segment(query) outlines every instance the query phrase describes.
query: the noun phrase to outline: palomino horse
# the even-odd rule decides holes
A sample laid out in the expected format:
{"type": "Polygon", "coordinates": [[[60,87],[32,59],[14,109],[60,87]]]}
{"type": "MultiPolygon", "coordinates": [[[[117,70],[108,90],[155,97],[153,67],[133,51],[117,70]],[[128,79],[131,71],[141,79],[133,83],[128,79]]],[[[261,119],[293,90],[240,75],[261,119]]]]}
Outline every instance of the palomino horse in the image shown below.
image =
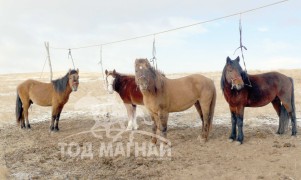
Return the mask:
{"type": "Polygon", "coordinates": [[[135,76],[129,75],[124,75],[119,73],[114,70],[113,71],[109,71],[105,70],[107,84],[107,88],[110,94],[111,94],[115,91],[119,94],[127,110],[128,118],[129,118],[128,123],[127,130],[132,130],[132,129],[136,130],[138,129],[138,125],[136,119],[136,106],[139,105],[143,105],[143,97],[139,89],[136,84],[135,80],[135,76]]]}
{"type": "Polygon", "coordinates": [[[226,64],[223,70],[221,81],[221,88],[225,98],[229,105],[231,113],[232,129],[230,137],[230,141],[237,140],[241,144],[244,138],[243,131],[243,123],[244,107],[259,107],[267,105],[271,102],[279,117],[279,125],[278,134],[283,134],[285,129],[285,124],[287,127],[289,116],[291,117],[292,127],[292,135],[296,135],[297,131],[296,126],[296,118],[294,98],[294,87],[292,78],[286,76],[277,72],[272,72],[255,75],[249,75],[244,71],[242,69],[239,63],[240,60],[238,56],[234,61],[227,57],[226,64]],[[236,131],[236,124],[238,127],[238,138],[236,131]]]}
{"type": "Polygon", "coordinates": [[[18,123],[21,123],[21,128],[26,128],[24,119],[26,120],[27,128],[30,128],[28,117],[28,110],[31,104],[35,103],[41,106],[52,106],[52,115],[50,129],[52,131],[58,131],[59,129],[58,125],[60,117],[61,112],[64,106],[67,102],[69,98],[70,93],[77,90],[79,83],[79,75],[78,77],[79,69],[75,70],[71,70],[63,77],[59,79],[55,80],[50,83],[45,83],[33,80],[27,80],[19,85],[17,88],[16,113],[16,119],[18,123]],[[55,126],[54,123],[55,119],[56,121],[55,126]]]}
{"type": "MultiPolygon", "coordinates": [[[[215,86],[212,80],[206,77],[197,74],[191,75],[177,79],[168,79],[161,73],[152,67],[147,59],[136,59],[135,64],[135,71],[136,83],[138,84],[143,96],[144,103],[150,113],[151,117],[154,122],[152,130],[154,134],[161,131],[161,137],[162,135],[165,139],[167,135],[167,124],[169,113],[183,111],[194,105],[198,112],[202,121],[202,139],[207,140],[212,123],[216,98],[216,91],[215,86]]],[[[158,142],[156,136],[153,136],[152,141],[154,143],[158,142]]]]}

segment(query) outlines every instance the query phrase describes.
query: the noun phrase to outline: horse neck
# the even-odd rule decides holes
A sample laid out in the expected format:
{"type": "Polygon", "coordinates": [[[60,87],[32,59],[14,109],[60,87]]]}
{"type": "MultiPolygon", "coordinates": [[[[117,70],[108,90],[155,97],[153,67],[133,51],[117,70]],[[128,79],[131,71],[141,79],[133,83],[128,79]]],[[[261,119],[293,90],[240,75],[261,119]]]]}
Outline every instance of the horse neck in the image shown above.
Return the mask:
{"type": "Polygon", "coordinates": [[[66,89],[64,92],[60,93],[61,98],[65,100],[68,100],[70,95],[72,91],[71,86],[70,88],[69,84],[67,84],[66,89]]]}

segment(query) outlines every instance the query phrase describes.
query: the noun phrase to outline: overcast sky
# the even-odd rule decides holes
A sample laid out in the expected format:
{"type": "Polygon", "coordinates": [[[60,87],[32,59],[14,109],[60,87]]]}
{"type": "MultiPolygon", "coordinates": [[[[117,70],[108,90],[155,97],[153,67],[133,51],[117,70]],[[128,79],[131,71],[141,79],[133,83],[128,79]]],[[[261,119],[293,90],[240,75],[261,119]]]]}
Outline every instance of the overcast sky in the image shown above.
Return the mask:
{"type": "MultiPolygon", "coordinates": [[[[59,47],[70,48],[103,43],[157,32],[219,17],[262,6],[278,0],[210,0],[150,0],[146,1],[140,0],[87,0],[83,1],[75,0],[53,0],[49,1],[33,0],[0,0],[0,73],[41,72],[46,56],[44,41],[49,41],[51,47],[59,47]]],[[[249,49],[244,53],[248,69],[267,69],[271,70],[301,68],[301,0],[290,0],[284,3],[242,15],[243,35],[243,44],[249,49]]],[[[239,35],[238,28],[239,16],[235,16],[226,19],[156,36],[158,67],[166,73],[185,72],[222,71],[227,56],[233,58],[240,55],[239,51],[233,56],[234,51],[239,45],[239,35]]],[[[103,46],[103,63],[105,69],[115,69],[121,72],[134,73],[134,59],[139,58],[152,58],[152,37],[145,38],[111,45],[103,46]]],[[[84,72],[95,72],[100,70],[100,66],[97,64],[100,58],[100,47],[73,50],[72,54],[77,68],[84,72]]],[[[65,71],[73,67],[67,50],[50,49],[51,58],[54,71],[65,71]]],[[[44,71],[50,71],[47,64],[44,71]]]]}

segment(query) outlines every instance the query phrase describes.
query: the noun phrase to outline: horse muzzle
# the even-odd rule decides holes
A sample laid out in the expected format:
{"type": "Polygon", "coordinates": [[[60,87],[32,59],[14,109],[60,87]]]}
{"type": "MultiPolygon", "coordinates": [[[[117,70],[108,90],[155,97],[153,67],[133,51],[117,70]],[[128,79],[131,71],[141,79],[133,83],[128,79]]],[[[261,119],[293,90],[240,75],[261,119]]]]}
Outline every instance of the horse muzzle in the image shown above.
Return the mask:
{"type": "Polygon", "coordinates": [[[148,86],[145,84],[140,84],[139,87],[139,89],[143,91],[147,90],[148,86]]]}
{"type": "Polygon", "coordinates": [[[76,86],[72,86],[72,91],[75,92],[77,91],[78,87],[76,86]]]}

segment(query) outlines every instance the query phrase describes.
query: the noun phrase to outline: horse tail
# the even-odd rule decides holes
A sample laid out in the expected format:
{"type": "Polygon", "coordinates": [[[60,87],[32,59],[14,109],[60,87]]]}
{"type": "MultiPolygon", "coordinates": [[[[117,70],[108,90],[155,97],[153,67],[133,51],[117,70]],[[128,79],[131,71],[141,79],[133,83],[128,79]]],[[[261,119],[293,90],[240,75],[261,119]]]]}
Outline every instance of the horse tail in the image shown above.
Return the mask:
{"type": "Polygon", "coordinates": [[[291,80],[292,84],[292,88],[291,101],[292,110],[292,114],[295,118],[296,114],[295,107],[295,102],[294,87],[294,82],[292,78],[288,78],[291,80]]]}
{"type": "MultiPolygon", "coordinates": [[[[279,125],[278,134],[282,134],[286,132],[285,131],[288,129],[289,121],[289,114],[283,105],[282,103],[280,111],[279,125]]],[[[296,116],[295,107],[294,90],[294,83],[292,78],[289,78],[292,84],[291,101],[292,112],[292,116],[294,117],[296,116]]],[[[295,121],[294,123],[296,123],[295,121]]]]}
{"type": "Polygon", "coordinates": [[[210,107],[209,116],[210,116],[209,119],[209,129],[213,128],[212,127],[212,125],[214,113],[216,101],[216,95],[217,97],[216,93],[216,89],[214,85],[213,84],[214,89],[213,90],[213,95],[210,107]]]}
{"type": "Polygon", "coordinates": [[[23,105],[19,95],[17,91],[16,106],[15,112],[16,116],[16,119],[17,123],[21,123],[20,122],[23,117],[23,105]]]}

